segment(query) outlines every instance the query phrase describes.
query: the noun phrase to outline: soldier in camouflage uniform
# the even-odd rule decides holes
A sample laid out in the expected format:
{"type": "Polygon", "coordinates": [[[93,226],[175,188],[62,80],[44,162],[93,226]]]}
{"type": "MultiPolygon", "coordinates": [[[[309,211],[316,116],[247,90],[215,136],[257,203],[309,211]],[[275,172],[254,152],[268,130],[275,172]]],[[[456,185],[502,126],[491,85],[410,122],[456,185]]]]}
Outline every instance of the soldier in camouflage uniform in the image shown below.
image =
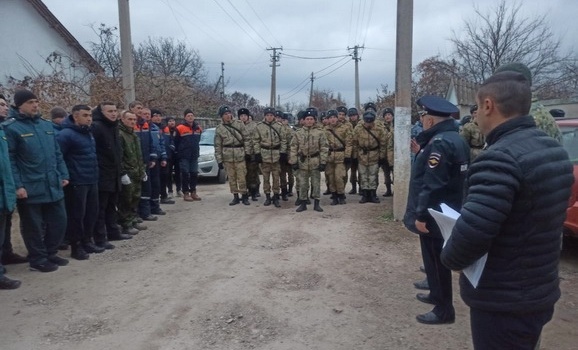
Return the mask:
{"type": "MultiPolygon", "coordinates": [[[[248,193],[251,197],[252,201],[257,201],[257,194],[259,191],[260,184],[259,173],[259,164],[255,161],[254,156],[254,149],[255,148],[251,147],[251,158],[246,160],[246,168],[247,172],[246,177],[246,181],[248,193]]],[[[250,117],[250,111],[246,108],[240,108],[237,113],[240,121],[244,123],[248,136],[252,143],[253,138],[255,130],[257,123],[253,121],[250,117]]]]}
{"type": "Polygon", "coordinates": [[[287,162],[287,145],[284,131],[281,124],[275,121],[275,109],[271,107],[264,108],[264,120],[256,125],[254,136],[254,151],[256,161],[261,164],[261,171],[263,175],[263,188],[266,195],[264,206],[269,206],[273,202],[275,207],[280,208],[279,198],[280,190],[280,162],[287,162]],[[273,197],[270,196],[273,191],[273,197]]]}
{"type": "MultiPolygon", "coordinates": [[[[292,169],[295,179],[295,186],[297,194],[297,197],[294,204],[296,206],[300,205],[300,201],[299,197],[300,191],[300,181],[299,174],[298,176],[299,170],[293,165],[292,164],[292,169]]],[[[297,117],[297,123],[295,126],[295,132],[303,128],[304,123],[305,111],[302,110],[298,112],[297,117]]],[[[306,200],[309,201],[305,204],[310,204],[310,203],[309,199],[306,200]]],[[[290,152],[290,143],[289,146],[288,152],[290,152]]],[[[292,134],[292,139],[294,136],[294,134],[292,134]]]]}
{"type": "Polygon", "coordinates": [[[214,140],[215,150],[215,156],[221,170],[224,167],[227,173],[231,193],[233,194],[233,199],[228,205],[235,205],[241,202],[245,205],[249,205],[246,181],[246,162],[251,160],[252,148],[252,141],[248,134],[244,123],[238,120],[233,120],[232,112],[228,106],[221,106],[217,112],[222,119],[222,123],[216,127],[214,140]],[[238,198],[241,193],[242,199],[238,198]]]}
{"type": "Polygon", "coordinates": [[[471,121],[464,125],[462,129],[460,130],[460,134],[464,139],[470,148],[470,163],[481,153],[485,144],[485,137],[481,132],[477,123],[477,110],[479,106],[475,105],[470,108],[471,117],[472,115],[471,121]]]}
{"type": "Polygon", "coordinates": [[[334,110],[327,111],[328,120],[328,124],[325,129],[329,150],[325,172],[329,182],[328,186],[332,195],[332,201],[330,205],[345,204],[345,185],[347,177],[345,164],[351,164],[351,145],[352,131],[350,122],[338,122],[338,111],[334,110]]]}
{"type": "Polygon", "coordinates": [[[385,163],[382,167],[384,174],[386,188],[386,192],[382,195],[385,197],[389,197],[393,195],[391,188],[393,181],[392,177],[393,175],[394,157],[393,159],[394,145],[394,112],[392,108],[385,108],[382,114],[384,119],[384,125],[386,132],[387,137],[386,146],[386,158],[385,163]]]}
{"type": "Polygon", "coordinates": [[[363,116],[363,123],[359,123],[354,130],[352,139],[353,157],[358,159],[359,165],[360,192],[362,196],[360,203],[365,203],[369,201],[375,203],[379,203],[380,201],[376,194],[378,183],[378,177],[379,169],[385,162],[387,158],[386,146],[387,136],[384,128],[377,127],[375,122],[376,116],[373,111],[366,111],[363,116]]]}
{"type": "MultiPolygon", "coordinates": [[[[351,170],[349,180],[351,184],[352,188],[349,192],[349,194],[357,194],[358,172],[358,161],[356,158],[352,158],[351,164],[346,166],[347,171],[351,170]]],[[[350,122],[354,131],[359,122],[359,114],[357,108],[349,108],[347,112],[349,118],[349,122],[350,122]]]]}
{"type": "MultiPolygon", "coordinates": [[[[280,163],[280,175],[281,197],[283,201],[287,201],[289,197],[293,195],[292,192],[294,184],[294,179],[292,167],[287,161],[280,163]]],[[[287,153],[290,148],[290,143],[292,138],[293,132],[292,128],[289,126],[288,122],[289,114],[285,113],[282,113],[280,122],[282,126],[282,129],[285,135],[287,153]]]]}
{"type": "Polygon", "coordinates": [[[308,197],[309,183],[311,180],[312,190],[312,196],[314,200],[314,210],[320,212],[324,210],[319,206],[320,190],[320,172],[325,170],[328,154],[328,145],[324,130],[314,127],[317,111],[314,109],[307,109],[304,114],[304,126],[297,131],[293,136],[291,143],[290,160],[294,170],[299,170],[298,174],[299,180],[299,196],[300,204],[296,211],[301,212],[307,209],[306,205],[308,197]]]}
{"type": "MultiPolygon", "coordinates": [[[[552,115],[548,112],[542,104],[538,103],[537,97],[533,96],[529,114],[533,117],[537,127],[542,130],[548,135],[561,143],[562,141],[562,134],[552,115]]],[[[506,71],[513,71],[522,74],[528,81],[531,87],[532,83],[532,76],[528,67],[521,63],[516,62],[502,65],[496,69],[495,73],[506,71]]]]}
{"type": "Polygon", "coordinates": [[[119,123],[119,132],[122,149],[122,156],[121,160],[122,166],[122,176],[121,180],[122,184],[118,205],[118,221],[123,229],[123,234],[132,234],[139,233],[133,229],[145,229],[146,227],[138,224],[137,209],[139,204],[141,193],[141,182],[146,174],[145,165],[142,161],[142,153],[139,139],[134,130],[137,120],[136,114],[126,110],[121,117],[121,123],[119,123]]]}

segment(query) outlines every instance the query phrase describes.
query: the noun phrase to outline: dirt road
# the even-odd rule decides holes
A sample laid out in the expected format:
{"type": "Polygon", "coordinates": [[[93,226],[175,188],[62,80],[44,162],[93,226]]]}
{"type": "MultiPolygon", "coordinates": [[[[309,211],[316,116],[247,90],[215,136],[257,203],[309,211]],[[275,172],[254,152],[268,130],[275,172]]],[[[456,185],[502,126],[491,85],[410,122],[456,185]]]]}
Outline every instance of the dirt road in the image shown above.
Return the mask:
{"type": "MultiPolygon", "coordinates": [[[[198,191],[203,201],[163,206],[169,214],[129,241],[114,242],[118,248],[92,257],[87,261],[71,260],[71,264],[53,273],[30,272],[25,265],[10,265],[8,276],[21,279],[23,283],[19,290],[0,292],[0,350],[65,350],[69,349],[98,350],[107,349],[130,350],[206,349],[225,350],[250,349],[277,350],[428,349],[471,349],[468,310],[460,299],[455,274],[454,295],[457,318],[455,325],[427,326],[415,322],[415,315],[429,311],[431,307],[416,300],[412,282],[425,277],[418,269],[421,264],[418,240],[398,223],[391,221],[391,199],[383,199],[381,204],[357,204],[358,196],[348,196],[348,205],[330,206],[326,195],[321,202],[326,211],[296,213],[292,198],[279,209],[262,205],[262,201],[229,207],[228,185],[202,184],[198,191]]],[[[578,246],[572,242],[564,249],[561,267],[563,298],[558,302],[554,320],[548,324],[543,334],[542,349],[574,349],[578,338],[578,246]]],[[[20,243],[17,251],[25,253],[20,243]]]]}

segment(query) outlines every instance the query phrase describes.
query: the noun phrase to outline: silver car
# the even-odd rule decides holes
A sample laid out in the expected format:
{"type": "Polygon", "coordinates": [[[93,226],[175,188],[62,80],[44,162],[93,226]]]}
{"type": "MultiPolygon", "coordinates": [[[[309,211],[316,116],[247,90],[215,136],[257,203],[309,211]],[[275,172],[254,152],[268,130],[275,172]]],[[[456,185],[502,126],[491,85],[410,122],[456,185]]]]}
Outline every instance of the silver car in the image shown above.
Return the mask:
{"type": "Polygon", "coordinates": [[[219,184],[227,182],[227,175],[224,169],[219,169],[215,154],[214,142],[215,128],[210,128],[202,131],[200,142],[200,151],[198,161],[199,177],[210,178],[217,180],[219,184]]]}

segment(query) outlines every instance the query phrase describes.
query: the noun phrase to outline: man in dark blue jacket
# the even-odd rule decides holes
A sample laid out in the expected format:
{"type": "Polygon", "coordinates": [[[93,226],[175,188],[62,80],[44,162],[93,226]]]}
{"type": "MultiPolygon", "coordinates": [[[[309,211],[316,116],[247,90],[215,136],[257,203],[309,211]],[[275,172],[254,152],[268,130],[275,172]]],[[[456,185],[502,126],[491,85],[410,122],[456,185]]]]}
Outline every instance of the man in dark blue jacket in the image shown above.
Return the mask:
{"type": "Polygon", "coordinates": [[[484,82],[477,93],[478,114],[477,119],[481,132],[485,135],[487,147],[473,162],[467,176],[467,195],[459,218],[441,256],[442,263],[453,270],[462,270],[487,253],[487,261],[476,289],[462,273],[460,279],[461,297],[470,308],[472,336],[475,349],[534,349],[539,340],[542,328],[552,317],[555,303],[560,297],[558,270],[561,236],[571,186],[574,180],[572,166],[565,151],[558,142],[537,128],[532,116],[528,115],[531,104],[531,93],[529,81],[520,73],[507,71],[495,74],[484,82]]]}
{"type": "Polygon", "coordinates": [[[417,136],[416,141],[421,148],[412,167],[407,207],[403,223],[410,231],[419,234],[423,261],[430,290],[429,294],[418,293],[416,297],[420,301],[434,305],[434,309],[428,313],[417,315],[417,322],[428,324],[454,323],[455,319],[452,290],[451,271],[443,266],[440,261],[443,239],[440,229],[428,211],[429,207],[440,211],[440,204],[444,203],[457,211],[461,208],[465,175],[469,164],[469,147],[458,133],[458,129],[451,115],[459,110],[446,100],[436,96],[424,96],[416,102],[422,108],[423,132],[417,136]]]}
{"type": "Polygon", "coordinates": [[[69,182],[69,175],[58,144],[55,137],[55,132],[50,122],[42,119],[38,113],[39,101],[33,93],[27,90],[18,90],[14,97],[14,106],[10,111],[9,120],[3,124],[8,142],[11,166],[16,190],[17,204],[21,225],[21,233],[29,255],[30,269],[44,272],[49,272],[57,270],[59,266],[68,265],[68,260],[61,258],[56,254],[64,236],[66,228],[66,214],[63,189],[69,182]]]}
{"type": "Polygon", "coordinates": [[[71,247],[71,257],[78,260],[85,260],[89,258],[88,253],[100,253],[104,251],[103,247],[96,246],[93,241],[93,231],[97,219],[98,207],[98,165],[96,152],[95,141],[90,129],[92,122],[91,109],[85,105],[77,105],[72,108],[72,114],[62,122],[62,128],[57,137],[63,157],[68,169],[70,177],[70,184],[64,189],[67,214],[67,225],[66,236],[71,247]]]}

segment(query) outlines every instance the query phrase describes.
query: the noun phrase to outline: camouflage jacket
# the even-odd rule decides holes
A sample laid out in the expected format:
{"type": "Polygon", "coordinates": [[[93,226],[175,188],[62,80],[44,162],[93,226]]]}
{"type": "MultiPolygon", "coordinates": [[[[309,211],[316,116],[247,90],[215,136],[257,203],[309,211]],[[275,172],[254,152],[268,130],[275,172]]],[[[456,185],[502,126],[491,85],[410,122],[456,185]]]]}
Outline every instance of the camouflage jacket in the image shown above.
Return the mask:
{"type": "Polygon", "coordinates": [[[216,126],[214,143],[215,147],[215,156],[218,163],[229,162],[245,162],[245,155],[252,155],[252,143],[244,123],[238,120],[233,120],[229,123],[222,123],[216,126]]]}
{"type": "Polygon", "coordinates": [[[352,150],[352,133],[350,124],[338,123],[334,126],[328,125],[325,129],[325,134],[327,138],[329,150],[328,157],[328,163],[343,163],[345,158],[351,158],[352,150]]]}
{"type": "Polygon", "coordinates": [[[460,132],[460,134],[464,139],[470,148],[470,162],[474,160],[481,152],[485,144],[485,137],[481,132],[478,125],[476,121],[472,121],[463,126],[460,132]]]}
{"type": "Polygon", "coordinates": [[[261,154],[262,160],[265,163],[272,163],[279,162],[281,153],[287,153],[287,147],[286,134],[281,124],[275,121],[271,122],[270,124],[263,121],[257,124],[253,137],[255,154],[261,154]]]}
{"type": "Polygon", "coordinates": [[[542,130],[551,137],[555,139],[560,143],[562,142],[562,134],[554,119],[551,114],[547,111],[543,105],[537,102],[537,99],[533,98],[530,113],[533,117],[537,127],[542,130]]]}
{"type": "Polygon", "coordinates": [[[294,133],[291,143],[289,164],[299,164],[299,169],[312,170],[316,169],[321,164],[327,164],[328,152],[328,143],[324,130],[314,127],[303,127],[294,133]]]}
{"type": "Polygon", "coordinates": [[[284,124],[282,124],[282,127],[285,134],[287,154],[290,150],[290,145],[294,132],[292,128],[288,125],[284,124]]]}
{"type": "Polygon", "coordinates": [[[353,157],[358,159],[359,164],[366,166],[376,164],[381,159],[387,159],[387,136],[385,128],[375,125],[368,127],[363,123],[359,123],[354,130],[352,139],[353,157]]]}
{"type": "Polygon", "coordinates": [[[119,125],[119,130],[122,152],[122,174],[128,175],[132,182],[140,181],[145,172],[145,166],[142,160],[142,154],[139,137],[136,134],[133,129],[128,127],[121,122],[119,125]]]}
{"type": "Polygon", "coordinates": [[[254,148],[253,144],[254,136],[257,124],[257,123],[253,121],[249,121],[249,122],[244,124],[247,132],[248,137],[248,141],[249,139],[251,143],[251,154],[254,154],[254,148]]]}

